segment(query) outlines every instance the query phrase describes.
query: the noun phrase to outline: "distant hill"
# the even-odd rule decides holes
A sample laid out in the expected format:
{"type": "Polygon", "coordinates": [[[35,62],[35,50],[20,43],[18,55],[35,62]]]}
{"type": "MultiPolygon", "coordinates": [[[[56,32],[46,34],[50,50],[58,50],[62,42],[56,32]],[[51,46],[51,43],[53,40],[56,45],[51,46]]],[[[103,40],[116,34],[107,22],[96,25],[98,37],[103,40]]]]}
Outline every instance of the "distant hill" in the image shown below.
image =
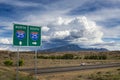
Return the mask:
{"type": "Polygon", "coordinates": [[[67,45],[66,45],[58,47],[48,49],[42,50],[37,50],[40,52],[58,52],[71,51],[109,51],[107,49],[103,48],[98,48],[100,49],[96,48],[82,48],[77,45],[71,44],[67,45]]]}

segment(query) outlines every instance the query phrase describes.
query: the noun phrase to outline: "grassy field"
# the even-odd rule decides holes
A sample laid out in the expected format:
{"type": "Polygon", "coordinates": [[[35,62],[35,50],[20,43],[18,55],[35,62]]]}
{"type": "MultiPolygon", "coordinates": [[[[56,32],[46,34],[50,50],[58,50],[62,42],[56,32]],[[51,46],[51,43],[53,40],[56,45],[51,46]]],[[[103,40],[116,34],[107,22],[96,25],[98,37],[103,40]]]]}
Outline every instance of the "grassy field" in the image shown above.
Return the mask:
{"type": "MultiPolygon", "coordinates": [[[[4,67],[0,66],[0,80],[16,80],[16,71],[14,70],[10,67],[4,67]]],[[[28,74],[29,73],[20,72],[19,75],[19,80],[34,80],[34,77],[28,74]]]]}
{"type": "MultiPolygon", "coordinates": [[[[76,56],[79,57],[81,58],[79,59],[42,59],[38,58],[37,61],[37,66],[40,67],[53,67],[68,66],[77,66],[81,64],[82,63],[86,63],[87,65],[98,64],[114,63],[116,63],[120,62],[120,52],[115,51],[113,52],[67,52],[49,53],[51,54],[45,53],[41,53],[43,54],[38,53],[38,56],[50,56],[52,55],[57,56],[67,54],[73,54],[76,58],[76,56]],[[84,56],[93,55],[97,55],[99,54],[103,54],[107,55],[107,59],[103,60],[88,59],[84,59],[84,56]]],[[[20,67],[23,68],[34,67],[34,53],[27,53],[23,52],[21,53],[20,54],[20,60],[21,58],[24,62],[24,65],[20,67]]],[[[6,66],[3,63],[4,61],[9,59],[13,61],[13,67],[17,66],[16,65],[16,63],[17,57],[16,59],[17,53],[13,52],[8,52],[2,51],[4,52],[0,52],[0,65],[2,66],[6,66]]]]}
{"type": "MultiPolygon", "coordinates": [[[[86,70],[79,71],[65,72],[48,74],[44,74],[40,75],[42,74],[37,75],[37,80],[120,80],[120,67],[116,67],[112,68],[106,68],[102,69],[86,70]]],[[[0,80],[16,80],[16,71],[12,69],[9,67],[4,67],[4,68],[0,66],[0,80]]],[[[33,77],[34,76],[27,73],[21,72],[19,74],[19,80],[35,80],[35,78],[33,77]]]]}
{"type": "MultiPolygon", "coordinates": [[[[48,67],[52,67],[69,66],[77,66],[81,64],[82,63],[86,63],[86,65],[100,64],[113,63],[120,63],[120,51],[101,52],[93,52],[87,51],[89,52],[66,52],[48,53],[38,53],[38,56],[48,56],[46,57],[53,56],[61,56],[65,54],[73,54],[75,58],[76,57],[80,57],[77,59],[44,59],[38,58],[37,61],[37,67],[41,68],[48,67]],[[84,59],[85,56],[98,55],[100,55],[103,54],[107,56],[108,57],[104,60],[88,59],[84,59]]],[[[120,67],[116,68],[100,69],[97,70],[81,71],[68,72],[52,74],[40,75],[38,75],[39,80],[120,80],[120,67]]],[[[15,80],[15,75],[16,73],[14,69],[16,68],[16,64],[17,58],[16,59],[17,54],[16,52],[4,51],[0,51],[0,80],[15,80]],[[13,65],[11,66],[7,66],[3,63],[7,60],[9,60],[13,61],[13,65]]],[[[24,65],[19,67],[22,68],[33,68],[34,66],[34,53],[28,52],[21,52],[20,55],[20,60],[21,58],[24,62],[24,65]]],[[[23,73],[20,73],[20,80],[33,80],[33,77],[31,77],[31,74],[25,73],[21,72],[23,73]]]]}
{"type": "Polygon", "coordinates": [[[40,75],[38,76],[39,80],[120,80],[120,67],[118,68],[107,68],[103,69],[91,70],[75,71],[69,72],[60,73],[52,74],[40,75]]]}

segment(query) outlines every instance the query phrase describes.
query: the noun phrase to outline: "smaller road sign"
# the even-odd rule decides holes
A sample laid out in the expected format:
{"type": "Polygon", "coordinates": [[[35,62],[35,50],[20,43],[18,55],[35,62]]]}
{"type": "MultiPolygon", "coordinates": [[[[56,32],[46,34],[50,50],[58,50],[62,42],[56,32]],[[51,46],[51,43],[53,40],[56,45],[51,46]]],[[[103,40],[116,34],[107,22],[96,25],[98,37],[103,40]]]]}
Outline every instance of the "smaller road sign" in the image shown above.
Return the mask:
{"type": "Polygon", "coordinates": [[[27,46],[27,26],[25,25],[18,24],[14,24],[13,38],[13,45],[18,46],[27,46]]]}
{"type": "Polygon", "coordinates": [[[29,46],[40,46],[41,44],[41,28],[39,27],[33,26],[29,26],[29,46]]]}

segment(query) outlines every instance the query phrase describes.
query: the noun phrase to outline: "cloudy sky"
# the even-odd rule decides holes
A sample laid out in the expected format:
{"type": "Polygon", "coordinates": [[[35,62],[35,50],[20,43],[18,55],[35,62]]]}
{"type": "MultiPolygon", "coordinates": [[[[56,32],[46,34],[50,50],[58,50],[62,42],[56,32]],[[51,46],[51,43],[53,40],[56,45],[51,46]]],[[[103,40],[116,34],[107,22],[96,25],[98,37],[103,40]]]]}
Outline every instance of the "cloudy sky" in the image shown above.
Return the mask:
{"type": "MultiPolygon", "coordinates": [[[[0,50],[15,50],[15,49],[12,45],[12,37],[13,23],[23,24],[30,25],[42,26],[42,44],[41,48],[48,48],[60,46],[70,44],[76,44],[80,46],[80,47],[89,48],[105,48],[111,50],[120,50],[120,0],[0,0],[0,50]]],[[[29,50],[31,48],[25,48],[29,50]]]]}

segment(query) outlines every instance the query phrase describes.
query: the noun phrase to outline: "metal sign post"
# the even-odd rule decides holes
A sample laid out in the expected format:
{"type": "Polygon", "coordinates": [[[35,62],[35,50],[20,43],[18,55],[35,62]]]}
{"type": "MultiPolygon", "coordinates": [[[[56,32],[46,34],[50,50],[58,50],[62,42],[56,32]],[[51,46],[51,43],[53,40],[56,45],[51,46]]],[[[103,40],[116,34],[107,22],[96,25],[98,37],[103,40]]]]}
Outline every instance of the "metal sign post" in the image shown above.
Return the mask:
{"type": "Polygon", "coordinates": [[[34,63],[35,71],[35,80],[37,80],[37,48],[35,51],[35,65],[34,63]]]}
{"type": "MultiPolygon", "coordinates": [[[[19,80],[19,49],[20,47],[18,47],[17,50],[17,73],[16,80],[19,80]]],[[[20,40],[19,45],[21,46],[22,44],[20,40]]]]}
{"type": "Polygon", "coordinates": [[[16,80],[19,80],[19,48],[17,48],[17,69],[16,80]]]}

